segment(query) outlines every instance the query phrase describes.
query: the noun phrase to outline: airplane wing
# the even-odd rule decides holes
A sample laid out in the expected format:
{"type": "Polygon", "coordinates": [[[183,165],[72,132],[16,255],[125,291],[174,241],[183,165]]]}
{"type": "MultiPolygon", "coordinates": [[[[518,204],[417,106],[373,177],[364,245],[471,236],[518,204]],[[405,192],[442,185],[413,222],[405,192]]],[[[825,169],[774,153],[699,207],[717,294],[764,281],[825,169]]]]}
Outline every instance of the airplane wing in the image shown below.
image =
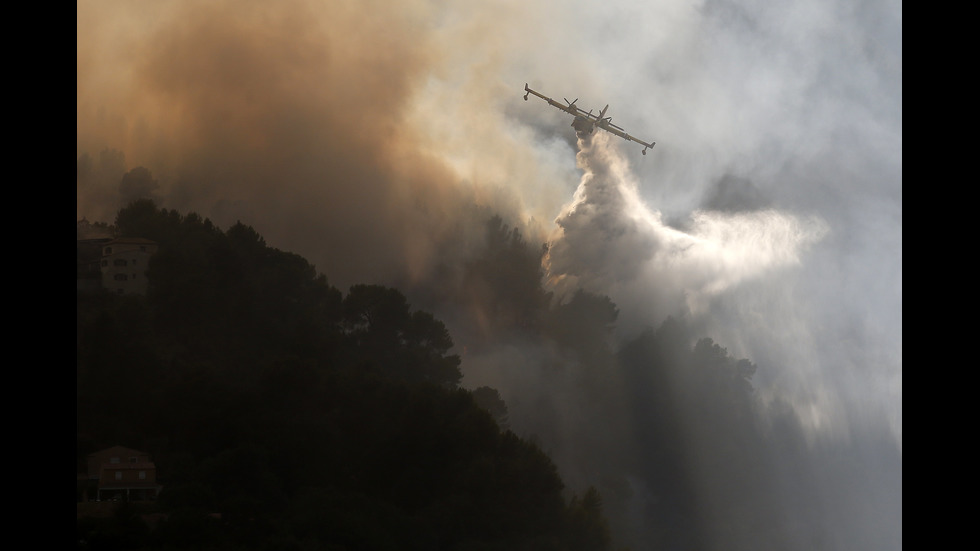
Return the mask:
{"type": "Polygon", "coordinates": [[[553,106],[567,113],[574,115],[580,114],[584,116],[591,116],[590,114],[583,111],[575,105],[576,99],[570,102],[566,99],[566,104],[564,105],[529,88],[526,82],[525,87],[525,92],[524,99],[527,100],[528,94],[532,94],[544,100],[553,106]]]}
{"type": "Polygon", "coordinates": [[[615,125],[610,122],[605,122],[607,123],[596,125],[600,128],[628,141],[636,142],[645,146],[641,153],[646,154],[646,149],[653,148],[656,142],[647,143],[626,133],[622,128],[615,125]]]}

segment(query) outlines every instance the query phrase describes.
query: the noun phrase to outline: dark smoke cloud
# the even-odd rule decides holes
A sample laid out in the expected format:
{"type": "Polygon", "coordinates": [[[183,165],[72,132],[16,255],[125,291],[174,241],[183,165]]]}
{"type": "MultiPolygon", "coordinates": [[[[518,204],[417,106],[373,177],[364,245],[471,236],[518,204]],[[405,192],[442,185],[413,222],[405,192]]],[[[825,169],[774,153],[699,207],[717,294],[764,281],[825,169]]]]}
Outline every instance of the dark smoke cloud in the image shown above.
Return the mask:
{"type": "MultiPolygon", "coordinates": [[[[269,240],[305,254],[337,283],[409,281],[426,277],[440,254],[454,253],[444,242],[469,234],[469,206],[477,202],[472,190],[458,186],[458,177],[441,161],[417,146],[420,137],[407,122],[410,102],[434,62],[424,21],[412,21],[421,16],[413,7],[373,9],[341,3],[325,14],[308,1],[272,5],[262,2],[170,2],[148,7],[149,13],[136,13],[110,3],[85,8],[79,16],[78,154],[123,150],[127,167],[147,166],[159,181],[161,206],[200,213],[225,228],[239,219],[253,226],[269,240]],[[100,60],[109,51],[117,76],[107,83],[100,60]]],[[[78,216],[110,218],[129,196],[124,194],[114,201],[97,187],[113,181],[114,173],[103,182],[79,184],[78,216]]],[[[486,193],[481,199],[512,217],[505,193],[486,193]]]]}

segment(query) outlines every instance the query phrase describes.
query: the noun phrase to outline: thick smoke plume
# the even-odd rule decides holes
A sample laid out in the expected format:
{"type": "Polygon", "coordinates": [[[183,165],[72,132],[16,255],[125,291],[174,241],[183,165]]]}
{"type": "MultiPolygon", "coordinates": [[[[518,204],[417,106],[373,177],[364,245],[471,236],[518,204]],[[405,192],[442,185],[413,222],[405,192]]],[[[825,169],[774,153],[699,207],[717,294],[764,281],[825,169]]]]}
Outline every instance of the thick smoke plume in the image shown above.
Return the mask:
{"type": "Polygon", "coordinates": [[[424,3],[399,3],[398,7],[344,2],[326,8],[313,2],[293,1],[272,6],[264,2],[156,2],[134,11],[128,3],[100,2],[80,8],[78,23],[77,151],[80,157],[77,215],[109,221],[128,196],[114,194],[124,170],[147,166],[159,183],[153,194],[167,208],[196,211],[224,228],[238,220],[249,223],[271,241],[305,254],[342,289],[351,283],[407,281],[428,278],[433,267],[457,252],[445,241],[469,235],[469,227],[478,217],[472,206],[481,205],[515,218],[516,198],[508,191],[477,185],[460,185],[459,176],[425,147],[426,137],[411,124],[413,99],[423,92],[426,75],[439,68],[441,53],[433,46],[431,8],[424,3]]]}

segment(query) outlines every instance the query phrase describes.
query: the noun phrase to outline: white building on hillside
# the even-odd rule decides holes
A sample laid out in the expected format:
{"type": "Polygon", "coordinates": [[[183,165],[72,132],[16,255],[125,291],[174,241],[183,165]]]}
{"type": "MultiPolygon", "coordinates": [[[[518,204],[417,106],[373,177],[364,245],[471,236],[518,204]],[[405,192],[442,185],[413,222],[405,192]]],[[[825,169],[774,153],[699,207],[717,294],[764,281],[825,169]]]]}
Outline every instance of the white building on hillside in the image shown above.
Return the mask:
{"type": "Polygon", "coordinates": [[[146,294],[147,284],[146,272],[150,257],[157,251],[158,245],[151,240],[139,238],[117,238],[102,244],[101,272],[103,288],[111,292],[122,294],[146,294]]]}

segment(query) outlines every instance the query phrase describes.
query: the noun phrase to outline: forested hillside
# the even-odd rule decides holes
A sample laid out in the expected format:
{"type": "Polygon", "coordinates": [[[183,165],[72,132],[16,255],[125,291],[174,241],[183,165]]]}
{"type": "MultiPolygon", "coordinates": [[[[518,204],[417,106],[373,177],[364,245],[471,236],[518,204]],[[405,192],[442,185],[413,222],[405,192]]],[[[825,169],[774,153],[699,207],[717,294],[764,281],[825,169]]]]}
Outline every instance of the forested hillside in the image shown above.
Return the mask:
{"type": "Polygon", "coordinates": [[[77,526],[80,549],[572,549],[608,549],[610,536],[598,493],[591,489],[580,495],[567,492],[552,460],[535,445],[502,428],[506,410],[493,389],[460,389],[460,361],[445,325],[428,312],[414,309],[399,290],[376,285],[357,285],[342,293],[302,257],[270,247],[251,227],[238,223],[225,232],[193,213],[182,215],[141,199],[120,211],[114,225],[115,235],[148,237],[161,246],[147,270],[151,283],[146,297],[79,293],[77,307],[77,453],[80,472],[87,454],[117,444],[151,452],[164,488],[154,506],[125,506],[111,519],[80,518],[77,526]],[[151,512],[166,512],[166,519],[151,531],[136,515],[151,512]]]}
{"type": "Polygon", "coordinates": [[[443,284],[411,291],[436,308],[416,309],[400,288],[361,283],[341,291],[303,257],[270,247],[254,229],[240,222],[224,231],[193,213],[183,215],[141,199],[120,210],[111,230],[117,235],[150,238],[161,247],[148,266],[148,295],[79,294],[77,308],[77,459],[82,472],[86,454],[118,444],[151,453],[164,489],[154,506],[124,507],[111,519],[81,518],[78,524],[80,549],[501,550],[706,550],[892,548],[902,518],[861,509],[846,497],[853,486],[890,487],[896,504],[901,502],[901,450],[889,441],[864,438],[813,443],[793,407],[777,396],[761,401],[751,382],[758,369],[675,317],[619,343],[611,337],[619,309],[608,297],[581,290],[560,298],[545,290],[540,260],[546,250],[531,244],[496,216],[487,216],[485,240],[462,265],[445,267],[443,284]],[[461,366],[494,375],[508,387],[462,385],[461,366]],[[162,512],[166,518],[152,531],[137,515],[162,512]],[[452,328],[431,312],[452,313],[452,328]],[[862,457],[878,457],[869,469],[862,457]]]}

